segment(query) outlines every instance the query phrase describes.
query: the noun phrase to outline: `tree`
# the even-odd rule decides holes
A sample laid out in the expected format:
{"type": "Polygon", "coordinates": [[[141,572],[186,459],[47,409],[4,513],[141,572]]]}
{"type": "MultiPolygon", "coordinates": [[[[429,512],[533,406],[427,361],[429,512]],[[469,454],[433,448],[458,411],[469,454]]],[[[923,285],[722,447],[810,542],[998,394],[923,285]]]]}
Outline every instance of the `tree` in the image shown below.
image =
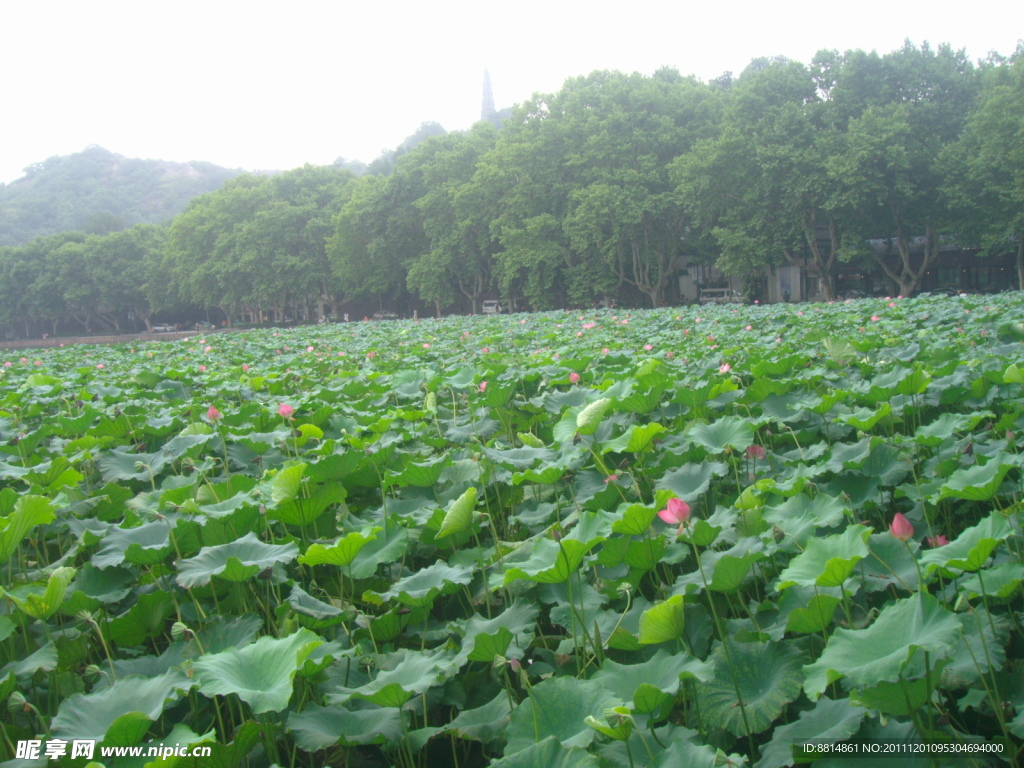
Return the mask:
{"type": "Polygon", "coordinates": [[[840,133],[833,108],[822,96],[814,72],[803,65],[784,59],[754,61],[730,88],[721,134],[700,144],[674,162],[673,171],[680,193],[695,222],[712,235],[721,255],[715,261],[722,271],[733,274],[756,274],[780,263],[804,266],[817,275],[827,299],[835,296],[835,272],[844,252],[842,246],[848,227],[848,215],[828,174],[827,161],[840,133]]]}
{"type": "Polygon", "coordinates": [[[1011,59],[993,63],[985,70],[980,102],[957,141],[946,146],[940,160],[945,179],[942,190],[949,204],[958,214],[954,226],[962,241],[979,245],[989,252],[1014,248],[1019,289],[1024,291],[1024,43],[1020,43],[1011,59]]]}
{"type": "Polygon", "coordinates": [[[925,272],[937,256],[942,239],[952,234],[955,218],[942,197],[943,171],[938,159],[944,147],[954,141],[967,122],[977,92],[978,74],[964,53],[944,45],[934,52],[927,44],[918,49],[907,42],[903,48],[883,58],[883,80],[875,87],[883,103],[872,104],[849,122],[848,130],[829,164],[830,175],[842,188],[841,196],[849,209],[859,211],[859,225],[862,237],[888,240],[892,248],[870,250],[876,262],[902,295],[912,295],[925,272]]]}
{"type": "Polygon", "coordinates": [[[491,124],[479,122],[465,134],[450,134],[435,139],[423,147],[430,150],[421,167],[427,192],[415,202],[423,217],[423,229],[430,240],[430,250],[410,266],[407,286],[426,300],[437,302],[443,295],[438,289],[447,277],[470,302],[472,313],[477,313],[480,301],[491,283],[495,244],[490,227],[493,210],[489,200],[489,188],[473,181],[479,158],[495,144],[495,132],[491,124]]]}

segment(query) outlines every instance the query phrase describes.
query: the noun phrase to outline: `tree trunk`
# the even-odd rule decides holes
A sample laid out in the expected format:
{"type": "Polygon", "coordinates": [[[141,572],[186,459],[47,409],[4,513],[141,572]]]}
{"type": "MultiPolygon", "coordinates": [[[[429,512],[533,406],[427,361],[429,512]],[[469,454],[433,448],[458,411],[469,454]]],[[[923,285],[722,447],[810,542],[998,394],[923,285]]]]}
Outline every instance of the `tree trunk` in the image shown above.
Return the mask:
{"type": "Polygon", "coordinates": [[[939,248],[939,236],[933,225],[929,222],[925,228],[925,236],[924,253],[920,264],[916,270],[912,267],[910,247],[910,240],[902,226],[898,226],[896,242],[900,260],[899,271],[891,269],[885,260],[885,256],[874,255],[876,262],[881,266],[887,277],[897,285],[900,295],[907,298],[913,295],[921,278],[926,272],[928,267],[932,261],[937,256],[939,248]]]}
{"type": "Polygon", "coordinates": [[[1017,238],[1018,246],[1016,256],[1016,264],[1018,276],[1018,289],[1024,291],[1024,232],[1022,232],[1017,234],[1017,238]]]}

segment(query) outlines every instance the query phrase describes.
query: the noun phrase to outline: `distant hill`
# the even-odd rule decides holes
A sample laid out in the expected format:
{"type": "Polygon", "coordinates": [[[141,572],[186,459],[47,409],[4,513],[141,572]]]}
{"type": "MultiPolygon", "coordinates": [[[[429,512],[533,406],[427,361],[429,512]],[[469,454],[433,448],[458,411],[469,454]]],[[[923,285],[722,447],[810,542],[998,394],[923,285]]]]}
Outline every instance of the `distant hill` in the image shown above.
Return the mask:
{"type": "Polygon", "coordinates": [[[81,152],[66,156],[55,156],[26,169],[26,176],[7,185],[0,184],[0,246],[21,244],[39,236],[74,230],[104,234],[140,223],[165,223],[181,212],[191,198],[220,187],[226,180],[243,173],[204,162],[181,163],[127,158],[97,146],[91,146],[81,152]]]}

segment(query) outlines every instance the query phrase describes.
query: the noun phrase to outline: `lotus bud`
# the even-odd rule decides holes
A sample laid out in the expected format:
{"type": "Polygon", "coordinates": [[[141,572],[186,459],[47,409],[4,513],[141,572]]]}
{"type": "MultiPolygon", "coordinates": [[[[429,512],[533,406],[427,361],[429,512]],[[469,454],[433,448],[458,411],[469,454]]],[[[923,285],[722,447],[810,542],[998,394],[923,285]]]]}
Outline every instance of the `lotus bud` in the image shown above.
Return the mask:
{"type": "Polygon", "coordinates": [[[172,624],[171,631],[172,639],[178,642],[183,641],[187,635],[192,634],[187,625],[182,622],[178,621],[172,624]]]}
{"type": "Polygon", "coordinates": [[[9,713],[14,714],[28,711],[29,704],[23,694],[19,691],[14,691],[8,699],[7,706],[9,713]]]}

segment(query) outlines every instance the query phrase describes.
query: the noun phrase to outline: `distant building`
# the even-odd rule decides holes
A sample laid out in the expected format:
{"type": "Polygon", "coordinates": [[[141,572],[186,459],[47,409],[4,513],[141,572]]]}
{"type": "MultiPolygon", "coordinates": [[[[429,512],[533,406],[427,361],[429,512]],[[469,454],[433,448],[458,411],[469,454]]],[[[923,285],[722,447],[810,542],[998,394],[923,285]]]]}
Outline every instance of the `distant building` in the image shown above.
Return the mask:
{"type": "Polygon", "coordinates": [[[483,89],[481,115],[481,120],[493,123],[497,114],[495,107],[489,70],[485,66],[483,81],[483,89]]]}

